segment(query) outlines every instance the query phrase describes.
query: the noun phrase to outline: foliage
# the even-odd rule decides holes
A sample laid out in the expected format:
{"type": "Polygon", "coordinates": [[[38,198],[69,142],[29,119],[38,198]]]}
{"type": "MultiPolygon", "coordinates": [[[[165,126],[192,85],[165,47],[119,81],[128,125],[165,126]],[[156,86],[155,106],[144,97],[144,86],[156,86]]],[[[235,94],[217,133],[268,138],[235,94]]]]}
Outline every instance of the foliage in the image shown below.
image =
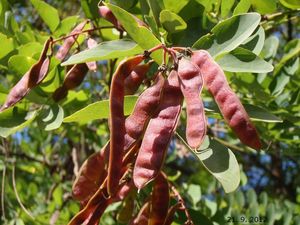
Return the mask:
{"type": "MultiPolygon", "coordinates": [[[[262,151],[256,151],[240,143],[225,123],[218,108],[210,94],[204,90],[202,96],[208,121],[208,135],[201,147],[195,151],[187,146],[185,134],[186,115],[182,113],[175,135],[171,141],[163,170],[169,181],[184,200],[186,208],[195,224],[226,224],[230,219],[235,225],[252,221],[264,224],[299,224],[300,182],[299,176],[300,116],[300,77],[299,54],[300,50],[299,21],[300,3],[293,0],[269,0],[265,1],[251,0],[219,0],[215,1],[203,0],[135,0],[125,1],[113,0],[104,2],[121,23],[124,30],[114,28],[113,24],[99,16],[97,0],[67,1],[49,1],[33,0],[25,2],[0,0],[0,106],[5,103],[9,92],[32,66],[39,63],[44,43],[51,36],[54,41],[47,52],[47,58],[51,59],[46,77],[30,86],[23,100],[15,102],[12,107],[0,112],[0,126],[1,146],[0,167],[2,180],[1,207],[3,224],[67,224],[81,208],[71,195],[73,182],[84,160],[94,152],[99,152],[109,139],[109,93],[114,72],[122,59],[141,53],[163,43],[166,47],[179,46],[207,50],[226,73],[231,87],[236,91],[258,131],[263,144],[262,151]],[[66,79],[70,65],[97,61],[98,71],[84,73],[82,83],[69,88],[65,97],[57,103],[53,98],[53,93],[61,87],[66,79]],[[65,60],[58,59],[55,54],[73,28],[87,18],[91,20],[74,36],[78,36],[65,60]],[[93,49],[87,46],[86,38],[92,38],[99,43],[93,49]]],[[[110,205],[103,214],[100,224],[126,224],[120,215],[128,200],[110,205]]],[[[151,191],[152,183],[138,193],[133,193],[131,197],[135,205],[129,213],[135,216],[151,191]]],[[[163,61],[163,51],[159,50],[150,55],[155,61],[138,93],[147,88],[157,68],[163,61]]],[[[137,99],[137,94],[125,97],[124,115],[130,115],[137,99]]],[[[173,224],[182,224],[188,219],[183,211],[177,209],[173,224]]],[[[173,197],[170,204],[176,204],[173,197]]]]}

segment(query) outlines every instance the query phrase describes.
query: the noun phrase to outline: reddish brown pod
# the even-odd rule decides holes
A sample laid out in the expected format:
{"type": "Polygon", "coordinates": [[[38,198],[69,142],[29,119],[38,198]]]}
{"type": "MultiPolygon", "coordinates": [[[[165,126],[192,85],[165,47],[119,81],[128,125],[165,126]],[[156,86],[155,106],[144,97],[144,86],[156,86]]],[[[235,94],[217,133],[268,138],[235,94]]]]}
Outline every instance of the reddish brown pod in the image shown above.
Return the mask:
{"type": "Polygon", "coordinates": [[[145,132],[139,152],[135,164],[133,174],[133,178],[135,185],[138,189],[142,189],[145,185],[155,178],[159,172],[163,164],[168,145],[175,130],[177,125],[183,99],[179,84],[177,72],[176,70],[172,70],[169,75],[167,81],[164,86],[161,101],[157,111],[150,120],[145,132]]]}
{"type": "Polygon", "coordinates": [[[143,64],[136,66],[129,76],[125,79],[125,84],[124,82],[125,88],[125,95],[130,95],[134,94],[142,83],[146,76],[146,74],[148,71],[152,62],[148,62],[150,63],[143,64]]]}
{"type": "Polygon", "coordinates": [[[101,17],[102,17],[113,24],[117,29],[122,31],[123,30],[125,29],[122,26],[113,14],[111,10],[106,6],[102,5],[104,6],[99,6],[99,13],[101,17]]]}
{"type": "Polygon", "coordinates": [[[153,85],[144,91],[139,97],[132,113],[126,120],[125,124],[126,132],[128,135],[135,139],[139,139],[143,133],[144,129],[152,115],[156,112],[160,102],[162,90],[163,89],[165,80],[161,73],[158,73],[154,85],[153,85]]]}
{"type": "Polygon", "coordinates": [[[50,63],[50,57],[46,56],[52,42],[52,38],[49,38],[45,43],[39,59],[23,76],[18,82],[10,91],[3,106],[0,108],[0,112],[14,105],[24,98],[29,92],[30,90],[40,84],[46,76],[48,72],[50,63]]]}
{"type": "Polygon", "coordinates": [[[87,23],[87,21],[83,21],[74,28],[69,35],[64,41],[64,42],[60,48],[59,49],[55,56],[55,57],[61,61],[65,59],[65,58],[69,52],[71,48],[76,41],[78,37],[79,33],[78,35],[77,33],[81,32],[87,23]]]}
{"type": "Polygon", "coordinates": [[[241,142],[255,149],[261,149],[261,143],[257,132],[254,126],[251,122],[248,115],[240,101],[238,97],[232,90],[229,86],[228,82],[224,73],[220,66],[215,62],[208,52],[203,50],[193,52],[191,59],[194,63],[198,65],[200,69],[204,79],[205,85],[214,98],[218,106],[226,121],[233,130],[234,132],[239,138],[241,142]]]}
{"type": "Polygon", "coordinates": [[[120,174],[122,163],[123,154],[124,146],[125,127],[124,104],[124,82],[126,78],[132,71],[136,66],[144,60],[144,55],[138,55],[122,61],[119,65],[114,74],[112,80],[110,94],[110,116],[109,120],[110,124],[110,152],[108,170],[108,191],[109,195],[113,195],[115,192],[119,184],[120,174]]]}
{"type": "Polygon", "coordinates": [[[109,148],[109,144],[107,144],[101,151],[93,154],[83,163],[79,171],[79,173],[74,182],[72,189],[72,193],[74,198],[79,201],[84,202],[90,199],[95,192],[97,191],[101,184],[103,182],[107,175],[107,173],[105,169],[105,153],[108,149],[109,148]]]}
{"type": "Polygon", "coordinates": [[[66,75],[62,86],[55,90],[52,97],[53,97],[54,101],[58,102],[59,101],[67,96],[68,91],[74,89],[80,85],[83,81],[88,71],[88,68],[86,64],[84,63],[80,63],[82,64],[77,64],[71,67],[71,68],[66,75]]]}
{"type": "Polygon", "coordinates": [[[151,198],[150,211],[149,221],[148,225],[161,225],[165,222],[168,212],[170,198],[169,200],[169,187],[168,182],[165,177],[165,176],[160,173],[159,173],[157,177],[155,179],[151,198]]]}
{"type": "Polygon", "coordinates": [[[182,58],[179,62],[178,69],[178,74],[180,82],[180,87],[186,101],[187,113],[187,120],[186,135],[187,141],[190,146],[194,148],[198,148],[203,141],[206,133],[206,127],[207,125],[206,120],[203,103],[200,97],[203,85],[203,79],[199,67],[186,58],[182,58]]]}

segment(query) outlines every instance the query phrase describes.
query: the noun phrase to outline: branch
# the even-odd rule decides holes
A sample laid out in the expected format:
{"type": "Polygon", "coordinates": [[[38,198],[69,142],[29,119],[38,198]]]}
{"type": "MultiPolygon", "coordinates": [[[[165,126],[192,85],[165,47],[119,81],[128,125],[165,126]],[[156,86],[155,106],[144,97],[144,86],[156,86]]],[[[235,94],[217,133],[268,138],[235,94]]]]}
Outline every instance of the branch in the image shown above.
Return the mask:
{"type": "Polygon", "coordinates": [[[30,212],[26,209],[22,202],[20,198],[16,187],[15,176],[15,165],[13,165],[12,172],[12,179],[13,189],[15,193],[17,200],[20,206],[23,210],[30,218],[34,220],[34,218],[30,212]]]}

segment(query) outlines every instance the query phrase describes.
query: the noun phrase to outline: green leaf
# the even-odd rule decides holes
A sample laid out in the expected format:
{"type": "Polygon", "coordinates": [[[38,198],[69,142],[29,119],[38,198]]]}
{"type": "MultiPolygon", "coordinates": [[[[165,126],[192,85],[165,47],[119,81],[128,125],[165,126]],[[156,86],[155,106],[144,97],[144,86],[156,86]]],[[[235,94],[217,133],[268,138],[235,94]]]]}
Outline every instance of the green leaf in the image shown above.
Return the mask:
{"type": "Polygon", "coordinates": [[[251,6],[251,0],[241,0],[237,5],[234,10],[233,15],[239,15],[237,14],[247,13],[251,6]]]}
{"type": "Polygon", "coordinates": [[[14,108],[10,108],[0,113],[0,136],[5,138],[12,134],[13,134],[29,125],[35,118],[37,114],[36,111],[28,112],[22,109],[15,107],[14,108]]]}
{"type": "Polygon", "coordinates": [[[217,59],[217,63],[221,66],[223,70],[231,72],[242,72],[263,73],[270,72],[273,70],[273,66],[262,59],[260,58],[252,52],[248,50],[239,47],[234,50],[228,54],[225,55],[221,58],[217,59]]]}
{"type": "Polygon", "coordinates": [[[280,0],[280,3],[284,6],[290,9],[291,9],[295,10],[300,9],[300,2],[297,0],[280,0]]]}
{"type": "Polygon", "coordinates": [[[289,83],[291,78],[297,71],[299,67],[300,63],[300,59],[298,58],[294,58],[296,59],[292,59],[285,63],[284,67],[282,67],[280,71],[276,74],[269,86],[270,92],[271,90],[272,95],[276,95],[276,96],[282,93],[287,84],[289,83]]]}
{"type": "Polygon", "coordinates": [[[8,62],[9,69],[13,71],[19,75],[20,76],[26,73],[30,68],[30,67],[37,61],[33,59],[33,58],[21,55],[15,55],[11,57],[10,58],[8,62]]]}
{"type": "Polygon", "coordinates": [[[251,0],[252,5],[257,12],[261,14],[268,14],[276,12],[277,8],[277,4],[276,1],[272,0],[251,0]]]}
{"type": "Polygon", "coordinates": [[[229,14],[235,2],[235,0],[222,0],[221,5],[221,17],[224,18],[229,14]]]}
{"type": "Polygon", "coordinates": [[[275,74],[277,74],[285,64],[288,61],[294,57],[299,55],[300,53],[300,39],[295,39],[291,41],[285,46],[285,54],[281,59],[279,63],[278,62],[275,68],[274,73],[275,74]]]}
{"type": "MultiPolygon", "coordinates": [[[[120,22],[127,32],[135,42],[145,50],[147,50],[151,48],[161,44],[161,43],[152,33],[147,27],[139,25],[133,15],[122,9],[114,5],[107,3],[106,5],[111,9],[113,13],[120,22]]],[[[162,63],[162,58],[163,54],[162,49],[151,54],[151,56],[159,65],[162,63]]]]}
{"type": "Polygon", "coordinates": [[[182,0],[178,1],[170,0],[163,0],[162,2],[164,6],[164,10],[165,9],[169,10],[175,13],[179,13],[181,10],[182,9],[188,4],[189,0],[182,0]]]}
{"type": "Polygon", "coordinates": [[[48,131],[56,129],[60,127],[63,121],[64,117],[64,112],[62,107],[57,104],[52,104],[54,105],[47,106],[42,110],[40,116],[39,114],[40,122],[46,131],[48,131]]]}
{"type": "Polygon", "coordinates": [[[81,6],[81,7],[87,18],[91,19],[95,19],[99,18],[98,5],[99,0],[80,0],[81,6]]]}
{"type": "Polygon", "coordinates": [[[53,7],[45,2],[40,0],[31,0],[31,2],[43,20],[48,26],[53,33],[58,26],[60,22],[58,11],[53,7]]]}
{"type": "Polygon", "coordinates": [[[24,45],[21,45],[18,49],[18,54],[20,55],[32,57],[37,53],[40,53],[42,51],[43,47],[43,45],[38,42],[30,42],[24,45]]]}
{"type": "Polygon", "coordinates": [[[263,48],[265,40],[265,34],[264,29],[260,26],[259,26],[254,33],[250,37],[245,40],[241,46],[241,47],[249,50],[253,52],[254,54],[259,55],[263,48]]]}
{"type": "Polygon", "coordinates": [[[233,192],[238,186],[240,182],[240,169],[237,161],[234,155],[231,150],[226,147],[213,139],[209,139],[206,135],[206,142],[209,141],[209,146],[207,149],[203,149],[199,151],[193,151],[200,160],[204,166],[222,185],[226,193],[233,192]]]}
{"type": "Polygon", "coordinates": [[[123,57],[130,56],[143,52],[143,50],[135,43],[130,40],[126,39],[120,39],[122,40],[118,40],[103,42],[101,43],[95,47],[81,52],[77,54],[71,56],[66,62],[62,63],[62,66],[70,65],[75,64],[94,61],[111,59],[123,57]]]}
{"type": "Polygon", "coordinates": [[[160,14],[160,21],[165,30],[170,33],[176,33],[186,29],[187,28],[187,24],[185,22],[181,17],[174,13],[168,10],[162,10],[160,14]]]}
{"type": "Polygon", "coordinates": [[[251,120],[256,121],[260,121],[272,123],[282,123],[283,121],[279,118],[273,114],[262,108],[254,105],[247,104],[243,104],[244,107],[248,114],[251,119],[251,120]]]}
{"type": "Polygon", "coordinates": [[[260,15],[257,13],[250,13],[234,16],[217,24],[210,32],[212,33],[204,36],[194,43],[193,48],[200,49],[206,49],[214,58],[221,54],[229,52],[233,50],[241,44],[254,32],[260,21],[260,15]]]}
{"type": "MultiPolygon", "coordinates": [[[[93,120],[100,119],[105,119],[109,117],[109,100],[103,100],[91,104],[80,110],[69,116],[65,118],[64,118],[63,122],[67,123],[72,122],[76,122],[82,124],[84,124],[93,120]]],[[[124,114],[127,115],[131,114],[138,97],[136,96],[125,96],[124,103],[124,114]]]]}
{"type": "Polygon", "coordinates": [[[0,34],[0,41],[1,45],[0,58],[1,59],[7,55],[14,50],[14,43],[12,38],[9,38],[5,35],[1,33],[0,34]]]}
{"type": "Polygon", "coordinates": [[[200,201],[201,197],[201,190],[199,185],[191,184],[188,187],[187,194],[191,197],[193,205],[196,206],[196,204],[200,201]]]}

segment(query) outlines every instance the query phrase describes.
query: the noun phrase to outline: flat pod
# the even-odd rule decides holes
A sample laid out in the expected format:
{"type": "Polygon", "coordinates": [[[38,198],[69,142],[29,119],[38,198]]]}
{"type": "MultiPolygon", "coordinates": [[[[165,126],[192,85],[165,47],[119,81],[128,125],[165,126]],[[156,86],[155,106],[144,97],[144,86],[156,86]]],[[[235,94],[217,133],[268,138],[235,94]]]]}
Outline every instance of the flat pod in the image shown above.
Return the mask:
{"type": "Polygon", "coordinates": [[[0,112],[14,105],[24,98],[27,95],[31,89],[38,85],[46,76],[47,75],[50,63],[50,59],[47,55],[48,50],[52,42],[52,38],[49,38],[45,43],[39,59],[23,76],[18,82],[10,91],[3,106],[0,108],[0,112]]]}
{"type": "Polygon", "coordinates": [[[107,173],[105,169],[105,152],[106,152],[109,145],[107,144],[101,151],[93,154],[89,157],[85,161],[82,165],[79,171],[79,173],[75,180],[73,185],[72,190],[73,197],[77,200],[81,201],[85,201],[89,200],[92,196],[98,189],[106,177],[107,173]]]}
{"type": "Polygon", "coordinates": [[[125,30],[124,29],[117,19],[113,14],[111,10],[106,6],[99,6],[99,13],[101,17],[102,17],[114,25],[117,29],[123,31],[121,30],[125,30]]]}
{"type": "Polygon", "coordinates": [[[150,87],[145,90],[139,97],[132,113],[126,120],[125,124],[126,132],[129,136],[135,139],[139,139],[143,133],[144,129],[152,115],[155,113],[159,105],[161,97],[161,95],[165,80],[161,73],[158,73],[154,84],[150,87]]]}
{"type": "Polygon", "coordinates": [[[72,67],[68,72],[64,80],[63,85],[67,90],[70,90],[75,88],[79,86],[83,81],[88,71],[88,68],[86,64],[84,63],[80,63],[82,64],[77,64],[72,67]]]}
{"type": "Polygon", "coordinates": [[[186,101],[187,111],[187,120],[186,135],[187,141],[190,146],[194,148],[198,148],[202,143],[204,139],[206,132],[206,126],[207,126],[204,109],[203,103],[200,97],[203,85],[203,79],[199,67],[186,58],[182,58],[179,62],[178,69],[178,75],[179,77],[181,90],[184,96],[186,101]]]}
{"type": "Polygon", "coordinates": [[[144,186],[156,177],[162,167],[167,149],[172,136],[173,135],[177,125],[179,116],[180,115],[183,98],[179,85],[177,71],[172,70],[169,75],[167,80],[164,85],[161,102],[159,107],[157,111],[150,120],[145,132],[139,152],[136,161],[133,173],[133,179],[136,187],[139,189],[143,188],[144,186]]]}
{"type": "Polygon", "coordinates": [[[120,174],[122,163],[124,146],[125,128],[124,103],[124,81],[125,79],[137,65],[143,61],[144,57],[143,55],[138,55],[122,61],[119,65],[114,74],[112,80],[110,94],[110,116],[109,120],[110,128],[110,152],[108,170],[108,191],[109,195],[113,195],[115,192],[119,184],[120,174]]]}
{"type": "Polygon", "coordinates": [[[61,87],[57,88],[54,92],[52,96],[53,100],[57,102],[61,100],[67,96],[69,90],[74,89],[80,85],[83,81],[88,71],[88,68],[86,64],[84,63],[80,63],[82,64],[77,64],[72,66],[70,70],[68,71],[61,87]]]}
{"type": "Polygon", "coordinates": [[[159,173],[157,177],[155,179],[151,198],[150,211],[149,221],[148,225],[161,225],[165,222],[168,212],[170,198],[169,200],[169,187],[168,182],[165,177],[165,176],[160,173],[159,173]]]}
{"type": "Polygon", "coordinates": [[[73,35],[65,39],[62,45],[58,50],[58,51],[55,56],[55,57],[61,61],[65,59],[65,58],[69,52],[71,48],[76,41],[78,37],[79,36],[74,34],[76,34],[82,31],[85,26],[87,23],[87,21],[83,21],[74,28],[69,35],[73,35]]]}
{"type": "Polygon", "coordinates": [[[130,74],[125,80],[125,95],[130,95],[134,94],[142,83],[146,76],[146,74],[148,71],[150,67],[151,63],[147,63],[145,64],[137,65],[130,74]]]}
{"type": "Polygon", "coordinates": [[[231,128],[241,141],[243,143],[255,149],[261,149],[261,143],[257,132],[254,126],[251,122],[249,117],[238,97],[232,90],[229,86],[228,82],[224,73],[221,68],[213,59],[208,52],[203,50],[193,52],[191,59],[194,63],[198,65],[200,69],[204,79],[205,85],[214,98],[224,118],[231,128]]]}

